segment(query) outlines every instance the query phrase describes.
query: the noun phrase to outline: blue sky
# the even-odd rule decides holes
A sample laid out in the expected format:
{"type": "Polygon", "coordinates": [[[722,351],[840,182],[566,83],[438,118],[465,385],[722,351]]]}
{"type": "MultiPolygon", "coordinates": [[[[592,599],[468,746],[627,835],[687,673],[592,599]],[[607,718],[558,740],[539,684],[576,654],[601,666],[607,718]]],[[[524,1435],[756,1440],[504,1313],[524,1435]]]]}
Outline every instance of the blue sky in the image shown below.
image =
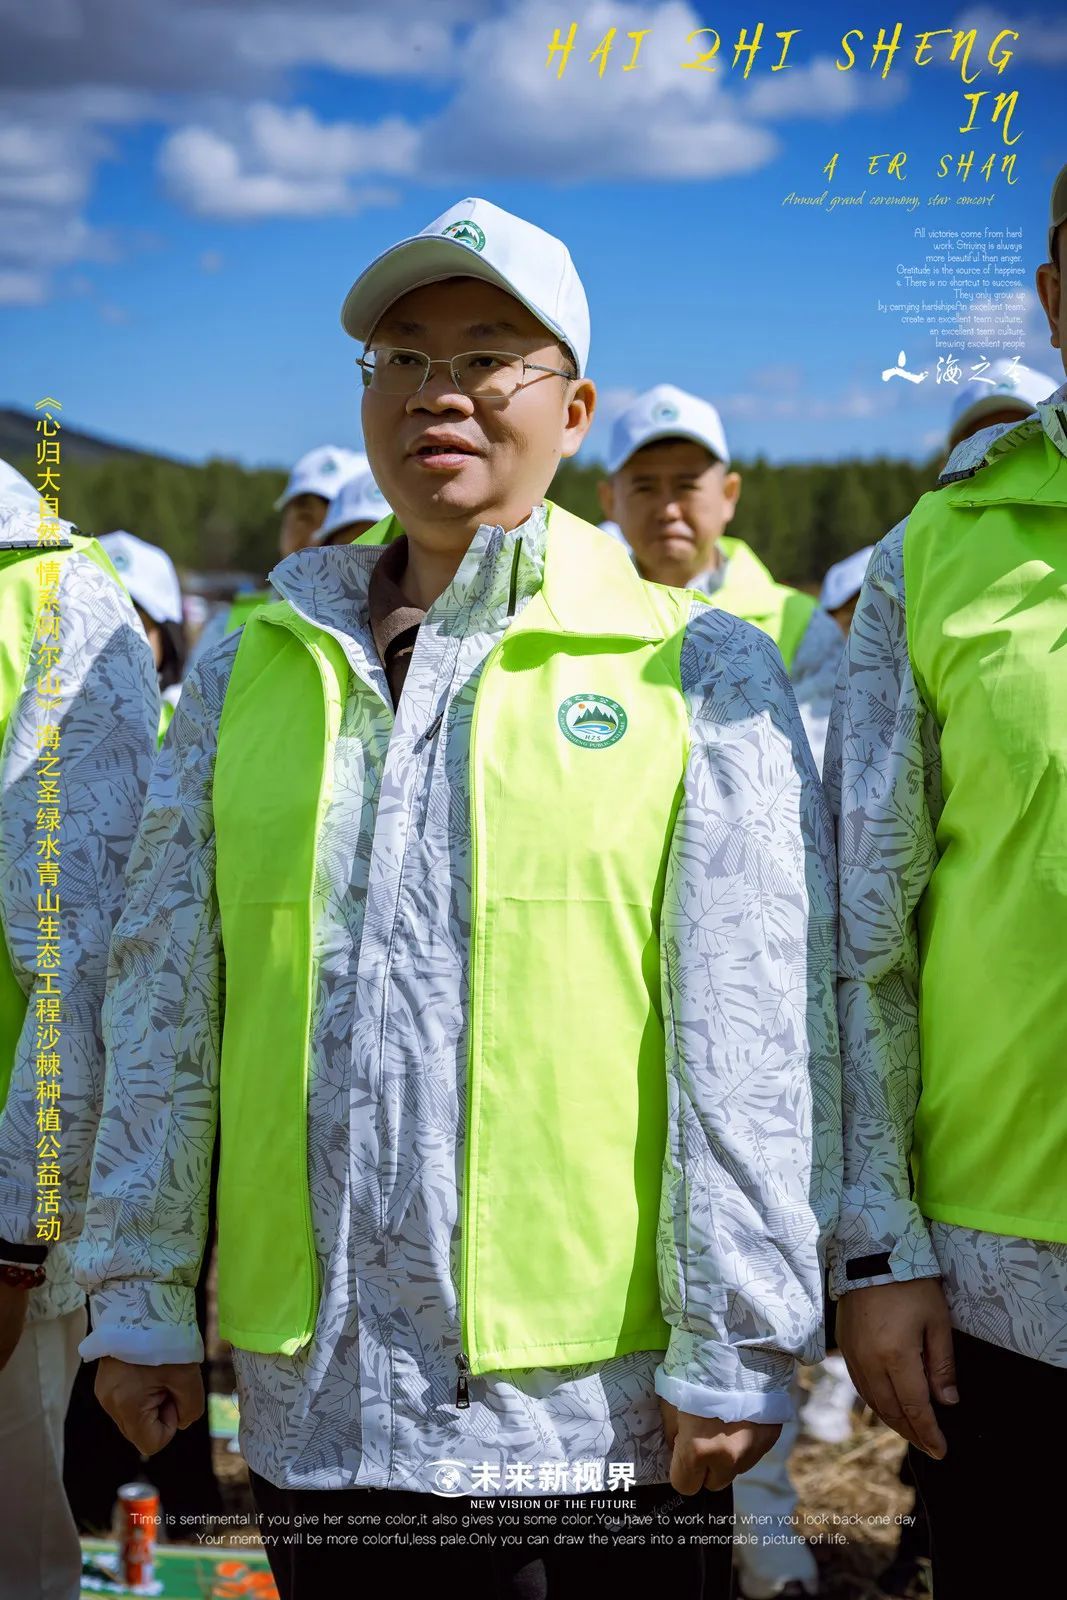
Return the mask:
{"type": "MultiPolygon", "coordinates": [[[[1067,155],[1060,115],[1067,29],[1060,10],[790,5],[769,10],[681,1],[558,5],[555,0],[314,0],[297,8],[272,0],[140,0],[134,29],[127,0],[0,0],[0,403],[30,407],[42,393],[60,397],[68,424],[192,459],[224,454],[250,464],[286,464],[315,443],[359,444],[358,347],[340,331],[339,308],[350,282],[374,256],[468,194],[480,194],[565,238],[583,278],[592,310],[591,374],[601,388],[601,417],[585,453],[600,454],[612,412],[643,387],[665,380],[701,393],[720,406],[733,452],[781,460],[930,452],[957,390],[935,385],[936,349],[875,308],[897,298],[895,264],[922,261],[915,227],[1022,227],[1026,280],[1024,360],[1062,379],[1030,286],[1044,247],[1049,185],[1067,155]],[[935,178],[938,155],[975,149],[976,163],[1007,150],[985,107],[1015,89],[1016,182],[935,178]],[[827,189],[821,167],[840,152],[831,194],[915,193],[920,210],[787,208],[782,197],[827,189]],[[911,63],[917,32],[946,25],[978,31],[967,86],[938,38],[928,67],[911,63]],[[717,72],[682,70],[692,29],[714,25],[723,35],[717,72]],[[764,44],[747,79],[729,65],[735,35],[764,21],[764,44]],[[869,69],[874,35],[902,20],[901,47],[887,79],[869,69]],[[562,80],[544,66],[550,35],[576,21],[579,35],[562,80]],[[907,182],[866,175],[869,153],[906,150],[907,182]],[[903,344],[911,370],[931,369],[923,386],[880,381],[903,344]],[[1013,59],[1000,76],[987,63],[990,42],[1005,27],[1013,59]],[[601,79],[587,57],[612,25],[619,33],[601,79]],[[842,34],[860,27],[853,70],[838,72],[842,34]],[[773,73],[779,29],[795,29],[784,72],[773,73]],[[634,29],[649,29],[636,70],[623,73],[634,29]],[[966,91],[990,90],[965,136],[966,91]],[[958,209],[957,195],[992,193],[990,207],[958,209]],[[924,202],[935,192],[950,198],[934,212],[924,202]]],[[[963,327],[955,351],[966,370],[982,353],[963,327]]]]}

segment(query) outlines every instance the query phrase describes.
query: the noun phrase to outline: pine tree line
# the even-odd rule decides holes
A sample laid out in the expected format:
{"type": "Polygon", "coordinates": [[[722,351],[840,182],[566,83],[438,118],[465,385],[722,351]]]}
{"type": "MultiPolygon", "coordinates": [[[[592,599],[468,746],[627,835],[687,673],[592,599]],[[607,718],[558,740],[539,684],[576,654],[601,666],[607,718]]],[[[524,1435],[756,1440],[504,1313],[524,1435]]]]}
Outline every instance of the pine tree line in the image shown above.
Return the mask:
{"type": "MultiPolygon", "coordinates": [[[[64,461],[61,478],[61,513],[85,532],[104,533],[121,527],[165,548],[181,570],[265,572],[277,561],[278,513],[272,508],[286,481],[283,471],[246,469],[231,461],[216,459],[199,466],[132,454],[94,462],[64,461]]],[[[937,461],[920,464],[883,457],[827,463],[772,465],[759,456],[753,462],[733,462],[743,479],[740,503],[730,531],[747,540],[782,582],[816,584],[831,563],[883,536],[936,481],[937,461]]],[[[604,470],[599,465],[564,462],[550,491],[550,498],[594,524],[602,519],[596,489],[604,470]]],[[[19,468],[33,481],[33,463],[22,462],[19,468]]]]}

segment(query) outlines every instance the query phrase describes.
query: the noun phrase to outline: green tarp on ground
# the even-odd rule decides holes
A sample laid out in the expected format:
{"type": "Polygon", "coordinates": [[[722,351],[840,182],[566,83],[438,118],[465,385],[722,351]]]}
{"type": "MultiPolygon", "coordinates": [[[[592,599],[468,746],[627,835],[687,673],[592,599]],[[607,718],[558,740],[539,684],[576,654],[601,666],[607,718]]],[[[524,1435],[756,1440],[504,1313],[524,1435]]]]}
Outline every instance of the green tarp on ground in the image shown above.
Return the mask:
{"type": "MultiPolygon", "coordinates": [[[[152,1591],[164,1600],[277,1600],[277,1590],[270,1576],[267,1559],[261,1550],[238,1547],[209,1548],[197,1546],[156,1545],[154,1556],[156,1588],[152,1591]]],[[[88,1562],[99,1566],[102,1571],[114,1571],[115,1545],[113,1541],[86,1538],[82,1540],[83,1574],[82,1600],[98,1600],[101,1595],[145,1594],[151,1591],[129,1591],[116,1584],[106,1584],[104,1578],[88,1579],[88,1562]]]]}

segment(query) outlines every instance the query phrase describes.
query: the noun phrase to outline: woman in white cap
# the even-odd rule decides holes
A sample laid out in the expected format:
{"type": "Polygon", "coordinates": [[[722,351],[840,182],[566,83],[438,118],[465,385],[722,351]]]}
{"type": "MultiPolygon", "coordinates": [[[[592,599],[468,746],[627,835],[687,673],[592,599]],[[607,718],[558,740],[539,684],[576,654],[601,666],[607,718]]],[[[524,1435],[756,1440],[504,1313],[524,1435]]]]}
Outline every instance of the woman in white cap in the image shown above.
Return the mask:
{"type": "Polygon", "coordinates": [[[180,695],[187,651],[180,580],[173,563],[165,551],[125,531],[117,531],[101,536],[100,541],[132,599],[152,651],[157,671],[161,698],[158,737],[161,744],[180,695]]]}
{"type": "Polygon", "coordinates": [[[796,1358],[819,1353],[822,1283],[817,1241],[833,1215],[839,1178],[830,819],[779,655],[766,637],[690,592],[645,584],[620,546],[544,498],[561,459],[576,454],[594,410],[587,297],[563,242],[482,199],[466,199],[368,266],[346,298],[344,328],[362,342],[363,427],[372,469],[394,513],[345,550],[297,552],[271,573],[277,596],[191,674],[154,779],[114,957],[108,1016],[111,1073],[78,1272],[93,1289],[94,1332],[81,1353],[102,1356],[98,1395],[129,1438],[150,1454],[204,1405],[190,1285],[203,1245],[209,1178],[206,1132],[221,1118],[218,1299],[220,1332],[233,1343],[245,1461],[283,1600],[358,1589],[369,1552],[342,1539],[297,1543],[304,1515],[421,1531],[389,1558],[412,1593],[448,1578],[480,1600],[668,1586],[675,1600],[729,1591],[731,1480],[769,1448],[787,1415],[796,1358]],[[620,1510],[614,1543],[578,1548],[552,1535],[622,1488],[648,1527],[708,1516],[709,1544],[650,1548],[620,1510]],[[508,1493],[503,1538],[445,1551],[428,1537],[444,1510],[468,1511],[508,1493]]]}
{"type": "Polygon", "coordinates": [[[834,620],[847,638],[867,567],[874,552],[874,546],[870,545],[853,553],[832,566],[826,573],[820,594],[820,605],[834,620]]]}

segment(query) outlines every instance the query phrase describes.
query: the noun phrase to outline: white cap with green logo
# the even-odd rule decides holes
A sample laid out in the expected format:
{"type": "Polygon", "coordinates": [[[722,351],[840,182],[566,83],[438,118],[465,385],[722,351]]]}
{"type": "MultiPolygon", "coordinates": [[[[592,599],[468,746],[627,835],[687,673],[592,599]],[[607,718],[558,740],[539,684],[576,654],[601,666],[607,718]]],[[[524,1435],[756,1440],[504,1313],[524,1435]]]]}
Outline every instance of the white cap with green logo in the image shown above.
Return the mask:
{"type": "Polygon", "coordinates": [[[657,440],[679,438],[692,440],[702,445],[718,460],[729,465],[729,455],[725,432],[718,412],[710,403],[668,384],[661,384],[641,394],[615,419],[612,430],[607,468],[609,473],[615,473],[643,446],[657,440]]]}
{"type": "Polygon", "coordinates": [[[455,204],[418,234],[403,240],[384,252],[361,274],[348,293],[341,312],[342,327],[354,338],[366,341],[384,311],[405,293],[417,287],[456,276],[474,277],[497,285],[520,301],[572,351],[580,376],[586,372],[590,335],[589,309],[585,292],[565,244],[545,231],[481,198],[467,198],[455,204]]]}

